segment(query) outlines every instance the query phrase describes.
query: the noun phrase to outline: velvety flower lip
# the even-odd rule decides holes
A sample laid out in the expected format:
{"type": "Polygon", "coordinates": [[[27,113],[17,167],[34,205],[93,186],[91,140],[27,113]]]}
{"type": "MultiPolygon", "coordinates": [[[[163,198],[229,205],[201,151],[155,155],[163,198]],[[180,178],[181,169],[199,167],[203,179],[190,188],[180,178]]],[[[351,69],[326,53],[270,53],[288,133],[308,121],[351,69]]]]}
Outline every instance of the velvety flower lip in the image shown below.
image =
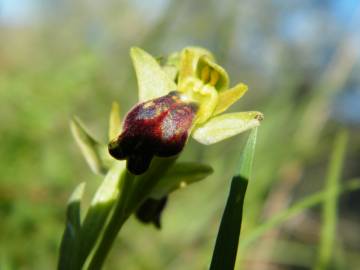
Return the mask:
{"type": "Polygon", "coordinates": [[[134,174],[142,174],[147,170],[153,157],[155,156],[162,157],[168,157],[176,155],[181,152],[185,144],[197,110],[197,106],[193,103],[187,103],[182,100],[179,92],[173,91],[164,96],[141,103],[137,105],[127,114],[123,127],[123,132],[114,140],[109,143],[109,153],[115,158],[121,160],[127,159],[127,167],[130,172],[134,174]]]}

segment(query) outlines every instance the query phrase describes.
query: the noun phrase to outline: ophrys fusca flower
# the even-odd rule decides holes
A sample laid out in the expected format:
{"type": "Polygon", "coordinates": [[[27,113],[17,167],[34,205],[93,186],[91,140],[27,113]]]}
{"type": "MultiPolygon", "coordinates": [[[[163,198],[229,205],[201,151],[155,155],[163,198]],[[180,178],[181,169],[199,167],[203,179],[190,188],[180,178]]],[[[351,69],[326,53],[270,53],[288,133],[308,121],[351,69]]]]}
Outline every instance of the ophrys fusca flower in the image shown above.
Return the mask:
{"type": "Polygon", "coordinates": [[[138,48],[132,48],[131,53],[138,79],[140,103],[131,109],[124,121],[122,132],[109,143],[109,152],[114,158],[122,160],[127,159],[127,169],[134,174],[142,174],[147,170],[154,156],[163,157],[169,157],[179,154],[183,148],[190,134],[199,142],[205,144],[212,144],[257,126],[263,118],[262,113],[256,111],[224,114],[220,115],[247,91],[247,85],[240,83],[229,89],[229,80],[228,75],[224,69],[216,63],[211,53],[202,48],[190,47],[170,56],[166,65],[162,66],[149,54],[138,48]]]}

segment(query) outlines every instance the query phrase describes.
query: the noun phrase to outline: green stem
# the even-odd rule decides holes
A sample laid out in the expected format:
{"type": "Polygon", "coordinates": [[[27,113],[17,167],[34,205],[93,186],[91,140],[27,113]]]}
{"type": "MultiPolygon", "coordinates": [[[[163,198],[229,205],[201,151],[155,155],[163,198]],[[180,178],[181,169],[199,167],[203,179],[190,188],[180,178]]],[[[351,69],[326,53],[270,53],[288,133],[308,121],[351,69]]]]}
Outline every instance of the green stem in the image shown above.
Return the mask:
{"type": "Polygon", "coordinates": [[[119,231],[126,220],[131,214],[125,210],[128,203],[132,188],[134,184],[135,176],[131,174],[128,170],[125,170],[124,175],[121,191],[114,210],[110,220],[106,227],[99,244],[96,248],[95,252],[92,258],[88,269],[101,269],[102,266],[108,254],[119,231]]]}
{"type": "Polygon", "coordinates": [[[148,171],[144,174],[136,177],[126,170],[124,177],[120,194],[111,218],[106,227],[99,244],[96,248],[89,265],[89,269],[97,270],[101,268],[105,260],[120,229],[127,219],[148,196],[153,188],[161,178],[174,163],[178,157],[172,157],[170,158],[155,158],[152,163],[148,171]]]}

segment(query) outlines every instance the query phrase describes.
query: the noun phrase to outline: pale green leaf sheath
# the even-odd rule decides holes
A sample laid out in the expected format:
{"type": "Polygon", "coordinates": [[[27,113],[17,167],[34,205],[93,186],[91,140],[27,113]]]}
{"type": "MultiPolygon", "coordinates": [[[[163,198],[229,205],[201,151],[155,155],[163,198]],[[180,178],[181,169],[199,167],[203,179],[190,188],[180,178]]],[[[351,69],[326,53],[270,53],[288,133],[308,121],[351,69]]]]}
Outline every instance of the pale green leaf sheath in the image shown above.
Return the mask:
{"type": "Polygon", "coordinates": [[[113,208],[118,196],[121,187],[120,182],[124,174],[125,168],[125,162],[116,162],[108,172],[105,178],[97,190],[90,205],[83,222],[81,234],[79,256],[79,264],[84,265],[87,256],[96,242],[105,224],[109,214],[113,208]]]}
{"type": "Polygon", "coordinates": [[[260,125],[260,121],[264,118],[261,112],[241,112],[239,113],[231,113],[217,116],[211,119],[203,125],[196,128],[192,135],[194,139],[203,144],[208,145],[215,143],[233,136],[245,131],[251,129],[260,125]]]}
{"type": "Polygon", "coordinates": [[[69,200],[67,208],[66,217],[66,225],[65,229],[61,243],[60,251],[60,255],[58,265],[58,269],[62,270],[69,269],[75,269],[78,264],[78,252],[81,227],[80,206],[81,200],[83,196],[85,185],[84,181],[76,187],[69,200]]]}
{"type": "Polygon", "coordinates": [[[172,81],[154,58],[149,54],[143,50],[139,48],[133,47],[130,52],[131,56],[134,66],[137,78],[138,85],[139,101],[144,101],[160,97],[166,95],[168,92],[176,90],[177,88],[176,84],[172,81]]]}
{"type": "Polygon", "coordinates": [[[79,119],[75,118],[70,123],[72,133],[84,157],[92,171],[97,174],[105,174],[109,167],[108,164],[108,160],[106,160],[109,156],[107,152],[107,148],[106,145],[102,145],[91,136],[79,119]]]}

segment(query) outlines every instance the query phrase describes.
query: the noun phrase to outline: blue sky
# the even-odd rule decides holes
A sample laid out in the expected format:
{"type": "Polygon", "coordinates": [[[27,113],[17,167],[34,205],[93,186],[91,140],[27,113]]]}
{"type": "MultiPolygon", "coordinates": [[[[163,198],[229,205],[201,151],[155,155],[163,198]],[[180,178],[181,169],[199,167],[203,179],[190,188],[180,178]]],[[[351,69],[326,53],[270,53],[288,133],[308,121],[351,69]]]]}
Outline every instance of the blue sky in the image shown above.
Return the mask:
{"type": "MultiPolygon", "coordinates": [[[[34,18],[37,9],[42,2],[38,0],[0,0],[0,20],[4,23],[17,24],[30,23],[34,18]]],[[[318,1],[304,1],[304,6],[310,9],[312,5],[318,8],[323,5],[325,8],[330,9],[329,12],[333,13],[339,22],[346,23],[351,15],[353,15],[356,9],[359,5],[359,0],[334,0],[322,1],[316,0],[318,1]]],[[[149,1],[145,0],[136,0],[132,3],[141,8],[142,7],[147,10],[152,7],[157,6],[157,5],[162,6],[168,2],[164,0],[151,1],[151,5],[149,5],[149,1]]],[[[283,5],[282,1],[275,1],[275,4],[283,5]]]]}
{"type": "Polygon", "coordinates": [[[36,6],[35,0],[0,0],[0,22],[7,24],[26,24],[31,22],[34,18],[36,6]]]}

